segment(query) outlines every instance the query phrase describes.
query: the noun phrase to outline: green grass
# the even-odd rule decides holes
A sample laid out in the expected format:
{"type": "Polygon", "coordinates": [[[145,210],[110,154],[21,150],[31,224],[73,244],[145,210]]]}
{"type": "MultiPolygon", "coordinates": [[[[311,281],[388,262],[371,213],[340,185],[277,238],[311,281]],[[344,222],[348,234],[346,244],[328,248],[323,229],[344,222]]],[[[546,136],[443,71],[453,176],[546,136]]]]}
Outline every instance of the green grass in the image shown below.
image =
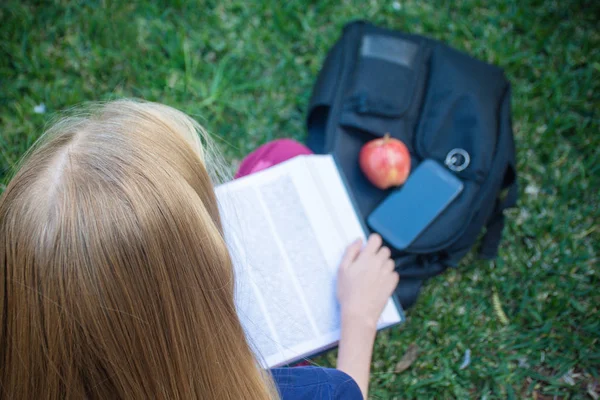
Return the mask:
{"type": "MultiPolygon", "coordinates": [[[[499,259],[495,263],[478,261],[470,255],[457,269],[430,281],[404,327],[380,334],[376,344],[370,395],[373,399],[438,398],[592,399],[588,391],[600,392],[600,330],[598,252],[600,240],[599,224],[600,162],[600,35],[597,28],[600,5],[594,1],[474,0],[438,1],[262,1],[224,0],[199,3],[182,1],[131,2],[117,1],[31,1],[4,0],[0,6],[0,180],[5,181],[16,162],[40,134],[53,113],[82,102],[133,96],[173,105],[195,116],[218,138],[226,158],[233,162],[265,141],[282,137],[305,138],[304,117],[313,82],[325,55],[346,22],[358,18],[440,39],[504,68],[513,85],[514,126],[517,142],[521,192],[520,208],[511,212],[499,259]],[[395,374],[394,367],[412,342],[421,349],[410,369],[395,374]],[[503,326],[492,304],[495,291],[510,322],[503,326]],[[465,350],[471,349],[472,362],[466,369],[459,369],[465,350]],[[45,103],[48,113],[34,114],[34,105],[45,103]]],[[[326,366],[333,362],[332,354],[316,360],[326,366]]]]}

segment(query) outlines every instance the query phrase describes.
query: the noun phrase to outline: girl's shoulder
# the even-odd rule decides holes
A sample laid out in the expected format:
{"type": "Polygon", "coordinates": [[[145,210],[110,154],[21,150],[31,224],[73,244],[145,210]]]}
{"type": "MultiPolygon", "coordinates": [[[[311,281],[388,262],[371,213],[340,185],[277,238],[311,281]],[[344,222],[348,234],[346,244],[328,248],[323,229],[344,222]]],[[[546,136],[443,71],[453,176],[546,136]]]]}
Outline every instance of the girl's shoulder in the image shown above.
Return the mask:
{"type": "Polygon", "coordinates": [[[348,375],[340,370],[327,368],[315,367],[292,367],[288,368],[276,368],[271,370],[275,383],[283,400],[325,399],[338,400],[336,399],[359,400],[363,399],[360,389],[355,381],[348,375]]]}

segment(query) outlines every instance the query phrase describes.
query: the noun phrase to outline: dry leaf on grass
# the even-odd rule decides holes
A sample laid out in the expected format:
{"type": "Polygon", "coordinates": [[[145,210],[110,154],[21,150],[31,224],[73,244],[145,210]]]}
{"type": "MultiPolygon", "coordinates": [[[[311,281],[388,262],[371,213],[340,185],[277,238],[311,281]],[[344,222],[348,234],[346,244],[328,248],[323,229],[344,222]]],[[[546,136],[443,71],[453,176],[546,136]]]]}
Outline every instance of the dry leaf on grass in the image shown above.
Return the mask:
{"type": "Polygon", "coordinates": [[[493,292],[492,301],[493,307],[497,317],[499,320],[503,325],[507,325],[509,324],[509,320],[504,311],[502,305],[500,298],[495,289],[493,292]]]}
{"type": "Polygon", "coordinates": [[[395,369],[395,373],[400,373],[408,369],[414,362],[417,358],[418,353],[419,349],[416,343],[411,343],[402,357],[400,361],[396,364],[395,369]]]}
{"type": "Polygon", "coordinates": [[[598,400],[600,396],[598,392],[596,391],[597,387],[597,386],[596,382],[589,382],[587,386],[587,394],[594,400],[598,400]]]}

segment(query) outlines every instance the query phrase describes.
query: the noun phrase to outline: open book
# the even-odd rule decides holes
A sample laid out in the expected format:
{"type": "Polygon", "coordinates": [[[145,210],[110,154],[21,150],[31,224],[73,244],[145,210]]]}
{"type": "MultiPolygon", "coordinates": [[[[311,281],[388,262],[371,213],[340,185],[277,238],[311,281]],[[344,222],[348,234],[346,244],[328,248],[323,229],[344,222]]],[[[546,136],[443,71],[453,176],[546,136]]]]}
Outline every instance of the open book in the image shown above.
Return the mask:
{"type": "MultiPolygon", "coordinates": [[[[236,306],[248,339],[266,368],[296,361],[335,346],[340,339],[340,314],[336,294],[336,274],[338,265],[347,246],[356,238],[365,238],[365,231],[360,223],[333,158],[329,156],[310,155],[297,157],[271,168],[220,186],[216,189],[225,235],[233,260],[236,276],[236,306]]],[[[378,325],[380,329],[402,322],[404,318],[401,306],[391,298],[387,304],[378,325]]]]}

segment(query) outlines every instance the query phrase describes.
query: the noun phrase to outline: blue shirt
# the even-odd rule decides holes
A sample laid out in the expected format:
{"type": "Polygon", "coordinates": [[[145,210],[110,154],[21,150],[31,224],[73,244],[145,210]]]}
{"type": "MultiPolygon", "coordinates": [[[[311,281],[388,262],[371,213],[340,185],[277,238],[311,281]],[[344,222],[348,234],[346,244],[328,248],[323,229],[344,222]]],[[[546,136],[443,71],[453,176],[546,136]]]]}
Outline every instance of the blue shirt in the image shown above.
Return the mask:
{"type": "Polygon", "coordinates": [[[332,400],[363,400],[362,394],[357,384],[350,376],[343,372],[336,369],[323,368],[319,367],[291,367],[289,368],[275,368],[271,370],[275,383],[279,391],[282,400],[311,400],[315,399],[332,400]]]}

